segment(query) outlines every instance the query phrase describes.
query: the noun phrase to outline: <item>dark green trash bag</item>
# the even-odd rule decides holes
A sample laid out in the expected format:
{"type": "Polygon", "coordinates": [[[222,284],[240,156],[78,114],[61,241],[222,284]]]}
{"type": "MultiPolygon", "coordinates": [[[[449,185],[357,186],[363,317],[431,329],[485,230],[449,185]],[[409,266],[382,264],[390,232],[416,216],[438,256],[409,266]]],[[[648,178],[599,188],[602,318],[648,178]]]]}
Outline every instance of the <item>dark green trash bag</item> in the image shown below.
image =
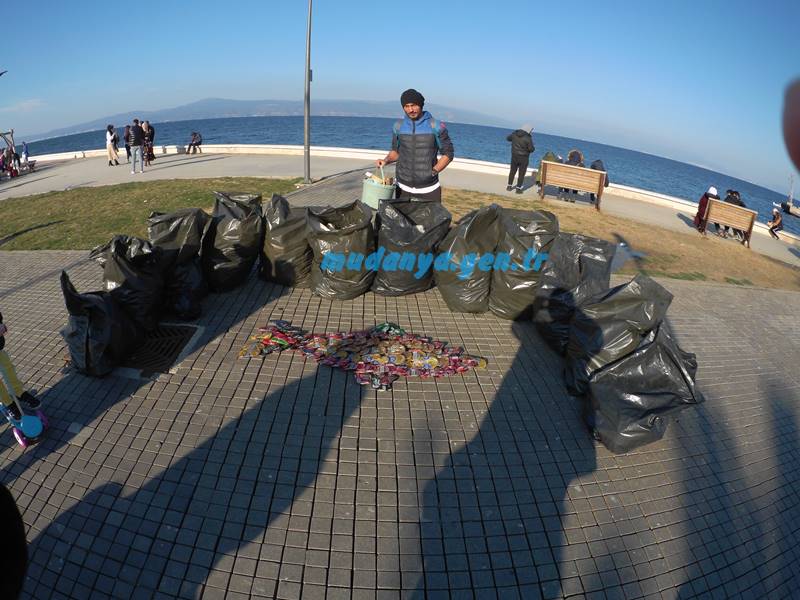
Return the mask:
{"type": "Polygon", "coordinates": [[[259,275],[262,279],[275,282],[285,286],[309,287],[313,254],[307,239],[306,228],[306,207],[290,207],[288,200],[276,193],[265,210],[265,234],[259,275]]]}
{"type": "Polygon", "coordinates": [[[368,206],[357,200],[345,206],[320,209],[307,209],[307,230],[308,240],[313,252],[313,263],[311,273],[311,290],[315,295],[328,299],[349,300],[361,295],[370,289],[375,273],[367,264],[367,258],[375,249],[375,237],[372,222],[372,211],[368,206]]]}
{"type": "Polygon", "coordinates": [[[395,296],[423,292],[433,286],[433,260],[438,246],[447,233],[451,222],[451,213],[439,201],[413,199],[409,200],[382,201],[378,215],[378,250],[382,257],[381,267],[376,273],[372,288],[375,293],[388,296],[395,296]],[[427,269],[422,268],[428,263],[422,263],[420,257],[431,260],[427,269]]]}
{"type": "Polygon", "coordinates": [[[607,241],[580,235],[560,232],[550,248],[548,260],[541,273],[533,308],[533,320],[540,334],[557,353],[564,355],[569,338],[570,324],[577,308],[590,298],[608,291],[613,257],[616,249],[615,245],[607,241]]]}
{"type": "Polygon", "coordinates": [[[611,452],[622,453],[661,439],[673,414],[705,400],[695,385],[697,362],[694,354],[683,351],[668,333],[663,323],[642,339],[639,345],[633,352],[593,373],[589,382],[589,400],[586,406],[586,421],[595,438],[601,441],[611,452]]]}
{"type": "Polygon", "coordinates": [[[261,206],[261,195],[215,192],[215,204],[212,216],[212,223],[204,239],[202,253],[203,273],[211,289],[218,292],[231,290],[243,284],[247,279],[262,249],[264,227],[261,206]]]}
{"type": "Polygon", "coordinates": [[[165,310],[183,320],[192,320],[200,317],[202,310],[202,299],[208,294],[208,286],[203,276],[200,255],[203,239],[211,222],[209,215],[199,208],[185,208],[169,214],[153,212],[148,219],[148,233],[151,243],[162,250],[162,259],[164,271],[164,298],[165,310]]]}
{"type": "Polygon", "coordinates": [[[500,218],[500,237],[495,253],[495,262],[492,272],[491,289],[489,297],[489,309],[499,317],[514,320],[525,320],[530,319],[541,271],[554,240],[559,230],[558,219],[553,213],[542,211],[517,210],[503,208],[500,218]]]}
{"type": "Polygon", "coordinates": [[[592,374],[635,350],[645,336],[662,322],[672,299],[672,294],[647,276],[637,275],[634,279],[584,303],[576,312],[572,320],[566,354],[565,382],[570,395],[581,396],[588,392],[589,381],[592,374]]]}
{"type": "Polygon", "coordinates": [[[488,311],[492,273],[491,269],[483,270],[479,267],[480,258],[494,252],[499,240],[500,233],[499,220],[503,209],[499,205],[493,204],[472,211],[459,220],[440,244],[435,264],[434,281],[450,311],[459,312],[482,313],[488,311]]]}

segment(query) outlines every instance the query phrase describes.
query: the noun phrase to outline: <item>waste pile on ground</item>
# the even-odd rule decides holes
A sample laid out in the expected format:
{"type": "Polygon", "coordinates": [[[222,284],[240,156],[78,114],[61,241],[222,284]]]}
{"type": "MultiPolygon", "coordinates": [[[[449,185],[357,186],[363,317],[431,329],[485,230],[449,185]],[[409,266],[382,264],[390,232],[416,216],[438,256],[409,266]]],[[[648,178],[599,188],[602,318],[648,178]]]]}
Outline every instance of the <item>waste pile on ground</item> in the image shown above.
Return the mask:
{"type": "Polygon", "coordinates": [[[540,269],[544,263],[559,229],[558,219],[553,213],[542,211],[503,209],[499,218],[499,226],[500,236],[495,251],[496,260],[505,255],[509,256],[508,264],[501,265],[495,264],[492,275],[488,306],[493,313],[503,318],[515,320],[529,320],[540,276],[540,269]]]}
{"type": "Polygon", "coordinates": [[[162,270],[164,282],[164,311],[185,320],[193,320],[199,318],[202,310],[202,300],[208,292],[208,287],[203,276],[200,254],[204,237],[210,224],[209,216],[199,208],[187,208],[169,214],[154,212],[148,217],[148,236],[153,246],[161,249],[162,270]]]}
{"type": "Polygon", "coordinates": [[[261,205],[261,195],[215,192],[215,205],[211,218],[212,222],[203,241],[202,262],[205,277],[212,290],[219,292],[232,290],[244,283],[248,277],[259,255],[262,251],[264,227],[261,205]]]}
{"type": "Polygon", "coordinates": [[[616,246],[607,241],[580,235],[563,233],[558,234],[550,249],[549,257],[541,273],[536,291],[533,312],[533,320],[539,332],[552,348],[562,355],[565,353],[570,331],[571,320],[577,308],[590,297],[604,293],[609,289],[610,283],[611,266],[616,246]]]}
{"type": "Polygon", "coordinates": [[[662,439],[671,416],[690,406],[704,402],[704,398],[694,383],[697,365],[695,355],[682,350],[666,330],[666,325],[662,323],[649,333],[632,352],[592,374],[589,383],[588,404],[586,408],[587,423],[595,436],[612,452],[620,453],[662,439]]]}
{"type": "Polygon", "coordinates": [[[288,200],[281,195],[274,195],[264,212],[265,234],[259,274],[262,279],[275,282],[286,286],[305,287],[309,286],[311,266],[313,255],[306,236],[306,208],[290,207],[288,200]]]}
{"type": "Polygon", "coordinates": [[[371,286],[375,273],[366,264],[366,257],[375,250],[375,243],[371,209],[359,201],[340,207],[317,209],[309,208],[307,214],[307,230],[308,240],[313,252],[313,263],[311,279],[311,289],[314,294],[327,299],[348,300],[364,294],[371,286]],[[342,265],[324,264],[325,254],[345,257],[346,263],[342,265]]]}
{"type": "Polygon", "coordinates": [[[81,294],[77,291],[63,270],[60,279],[62,292],[69,315],[67,325],[61,332],[68,346],[72,364],[79,372],[92,376],[101,377],[107,374],[127,357],[141,341],[141,330],[128,315],[109,292],[101,291],[81,294]]]}
{"type": "Polygon", "coordinates": [[[533,320],[545,340],[559,353],[566,354],[565,385],[570,393],[582,399],[586,423],[594,436],[613,452],[621,453],[658,440],[664,435],[671,415],[704,400],[694,383],[697,366],[695,355],[683,351],[669,335],[664,320],[673,296],[651,278],[641,275],[622,285],[609,289],[611,263],[614,255],[614,246],[605,241],[578,235],[560,233],[551,247],[548,260],[537,289],[533,320]]]}
{"type": "Polygon", "coordinates": [[[503,209],[495,203],[472,211],[457,222],[439,246],[439,253],[449,256],[449,263],[446,269],[436,268],[434,277],[436,284],[445,302],[451,311],[460,312],[482,313],[487,311],[489,303],[488,299],[492,277],[491,271],[478,268],[477,263],[481,256],[494,252],[499,241],[499,219],[503,209]]]}
{"type": "Polygon", "coordinates": [[[378,214],[378,250],[382,259],[382,268],[377,271],[371,290],[381,295],[394,296],[423,292],[433,286],[433,262],[438,246],[447,233],[451,222],[451,214],[440,202],[427,200],[397,200],[382,202],[378,214]],[[430,256],[430,264],[424,270],[420,263],[423,256],[430,256]],[[411,267],[407,268],[403,261],[409,260],[411,267]]]}
{"type": "Polygon", "coordinates": [[[119,304],[138,326],[147,331],[154,329],[159,321],[163,298],[164,282],[162,272],[162,251],[146,240],[140,238],[118,235],[107,244],[93,249],[89,256],[98,261],[103,267],[103,287],[119,304]]]}
{"type": "Polygon", "coordinates": [[[383,323],[364,331],[318,334],[305,332],[284,321],[275,321],[271,326],[260,329],[260,335],[251,338],[251,342],[242,349],[239,356],[261,356],[289,349],[297,350],[321,364],[353,372],[358,383],[380,390],[388,390],[396,380],[402,377],[438,377],[466,372],[475,368],[486,368],[486,359],[465,354],[462,348],[447,346],[446,342],[434,340],[428,337],[406,333],[403,329],[393,323],[383,323]]]}

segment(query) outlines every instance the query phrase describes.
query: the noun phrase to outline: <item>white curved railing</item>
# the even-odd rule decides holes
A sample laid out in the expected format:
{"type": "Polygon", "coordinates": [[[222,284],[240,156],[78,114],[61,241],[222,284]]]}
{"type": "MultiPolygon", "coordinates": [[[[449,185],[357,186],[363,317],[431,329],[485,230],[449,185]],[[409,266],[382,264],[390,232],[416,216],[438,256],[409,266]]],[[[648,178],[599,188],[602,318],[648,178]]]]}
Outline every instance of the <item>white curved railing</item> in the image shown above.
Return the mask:
{"type": "MultiPolygon", "coordinates": [[[[611,183],[608,190],[618,196],[642,201],[674,209],[693,216],[697,209],[697,203],[687,200],[638,188],[611,183]]],[[[281,155],[302,156],[305,147],[294,145],[238,144],[203,144],[202,148],[206,153],[281,155]]],[[[369,161],[386,156],[384,150],[314,146],[310,146],[311,156],[322,157],[360,159],[369,161]]],[[[507,175],[509,165],[471,159],[456,158],[448,168],[494,175],[507,175]]],[[[106,157],[106,148],[94,150],[69,152],[33,156],[32,159],[44,162],[102,157],[106,157]]],[[[185,146],[169,145],[158,145],[154,149],[158,155],[180,154],[185,153],[185,146]]],[[[755,222],[753,231],[763,235],[769,235],[769,230],[765,223],[755,222]]],[[[800,236],[784,231],[780,234],[795,244],[800,243],[800,236]]],[[[536,173],[536,169],[528,168],[528,174],[532,176],[536,173]]]]}

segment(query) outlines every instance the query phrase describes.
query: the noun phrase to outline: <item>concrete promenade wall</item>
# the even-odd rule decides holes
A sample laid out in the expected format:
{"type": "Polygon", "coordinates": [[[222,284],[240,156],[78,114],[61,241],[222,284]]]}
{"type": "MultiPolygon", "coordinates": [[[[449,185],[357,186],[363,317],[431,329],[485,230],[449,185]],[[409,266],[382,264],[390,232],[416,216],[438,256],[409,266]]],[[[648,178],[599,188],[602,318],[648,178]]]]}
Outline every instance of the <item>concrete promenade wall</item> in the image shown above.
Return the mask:
{"type": "MultiPolygon", "coordinates": [[[[612,183],[606,190],[614,195],[671,208],[691,216],[696,213],[697,203],[692,201],[641,189],[612,183]]],[[[290,145],[226,144],[203,144],[203,153],[282,155],[304,155],[304,146],[290,145]]],[[[386,150],[311,146],[311,155],[318,157],[360,159],[371,161],[385,156],[386,150]]],[[[508,165],[504,164],[470,159],[456,158],[448,168],[484,174],[504,176],[508,175],[508,165]]],[[[107,156],[105,148],[95,150],[68,152],[34,156],[30,158],[43,162],[59,161],[103,157],[107,156]]],[[[167,145],[157,145],[154,149],[157,155],[180,154],[185,153],[185,146],[167,145]]],[[[756,222],[754,226],[754,232],[763,235],[769,235],[768,227],[764,223],[756,222]]],[[[796,244],[800,244],[800,236],[784,231],[780,235],[796,244]]],[[[536,169],[528,168],[528,175],[532,176],[536,173],[536,169]]]]}

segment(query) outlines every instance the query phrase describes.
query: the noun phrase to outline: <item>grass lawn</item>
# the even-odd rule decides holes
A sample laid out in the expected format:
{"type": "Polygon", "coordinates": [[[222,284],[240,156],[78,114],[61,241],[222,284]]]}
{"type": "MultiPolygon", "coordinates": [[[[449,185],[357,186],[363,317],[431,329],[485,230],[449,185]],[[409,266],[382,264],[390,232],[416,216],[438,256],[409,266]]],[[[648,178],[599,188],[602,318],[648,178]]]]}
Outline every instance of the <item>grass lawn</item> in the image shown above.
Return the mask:
{"type": "Polygon", "coordinates": [[[81,249],[89,249],[106,242],[115,234],[124,234],[147,238],[147,219],[151,212],[168,212],[187,207],[199,207],[210,211],[214,204],[213,191],[225,191],[259,193],[268,201],[274,192],[280,194],[295,190],[294,186],[300,179],[271,179],[238,177],[185,180],[166,180],[130,183],[100,187],[87,187],[4,200],[0,202],[0,250],[81,249]]]}
{"type": "Polygon", "coordinates": [[[642,272],[652,276],[705,281],[800,291],[800,268],[757,253],[737,243],[710,235],[704,238],[692,231],[681,233],[598,212],[591,208],[585,208],[562,202],[509,198],[505,196],[445,189],[442,200],[453,215],[454,221],[475,208],[493,203],[512,208],[544,210],[554,213],[558,217],[561,230],[592,236],[615,242],[624,239],[632,250],[644,253],[645,257],[638,263],[630,260],[620,272],[627,274],[642,272]]]}
{"type": "MultiPolygon", "coordinates": [[[[212,192],[216,190],[261,193],[266,201],[275,193],[288,193],[300,179],[237,178],[188,179],[129,183],[112,186],[82,188],[0,201],[0,250],[89,249],[106,242],[116,233],[147,237],[146,219],[152,211],[168,212],[185,207],[212,208],[214,201],[212,192]]],[[[623,269],[623,273],[643,272],[655,276],[794,290],[800,290],[800,269],[749,250],[738,244],[711,236],[703,238],[693,232],[682,233],[648,225],[564,203],[512,198],[491,194],[445,189],[444,202],[456,220],[474,208],[492,203],[512,208],[548,210],[558,215],[561,230],[593,236],[616,242],[622,237],[633,250],[646,254],[639,262],[630,261],[623,269]]]]}

